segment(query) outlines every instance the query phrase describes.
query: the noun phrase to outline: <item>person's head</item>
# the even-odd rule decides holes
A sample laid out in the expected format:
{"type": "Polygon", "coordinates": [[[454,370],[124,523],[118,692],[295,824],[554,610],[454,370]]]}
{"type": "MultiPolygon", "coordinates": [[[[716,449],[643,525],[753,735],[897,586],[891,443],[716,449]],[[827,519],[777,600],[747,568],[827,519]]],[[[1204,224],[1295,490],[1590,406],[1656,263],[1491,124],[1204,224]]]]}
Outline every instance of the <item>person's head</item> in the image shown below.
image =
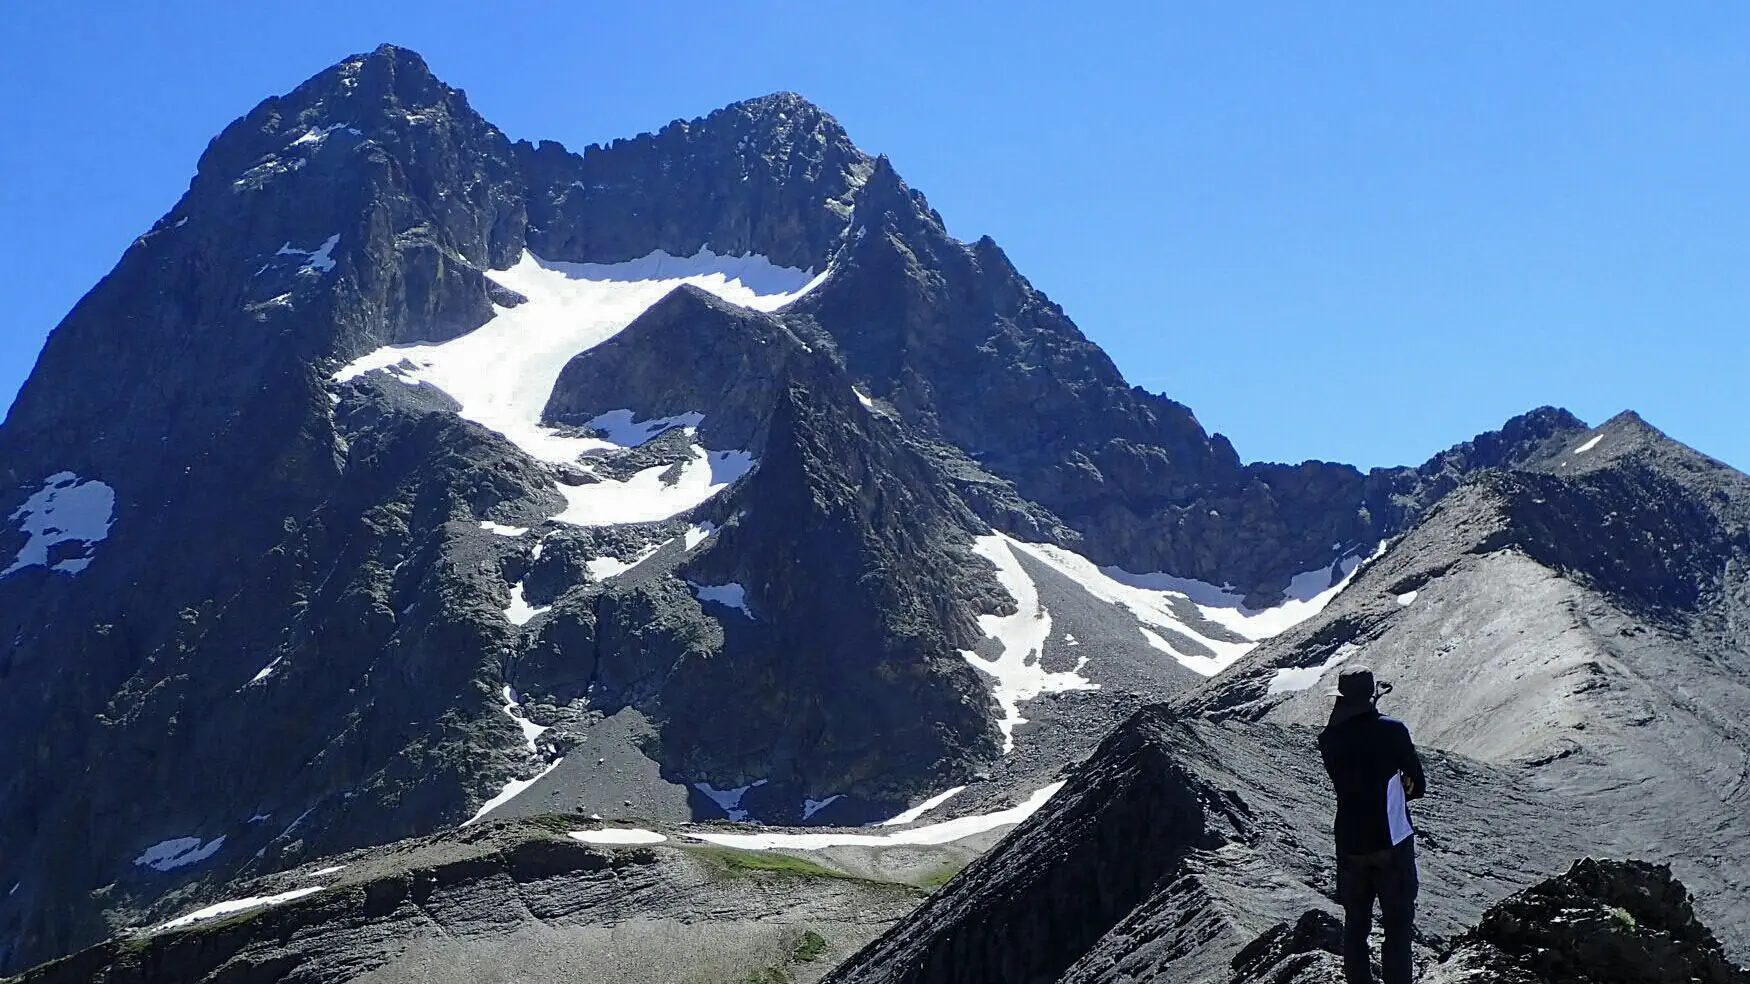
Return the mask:
{"type": "Polygon", "coordinates": [[[1382,695],[1389,692],[1391,688],[1390,684],[1376,679],[1370,668],[1358,664],[1344,668],[1339,674],[1337,686],[1327,691],[1328,695],[1337,697],[1340,701],[1373,703],[1382,695]]]}

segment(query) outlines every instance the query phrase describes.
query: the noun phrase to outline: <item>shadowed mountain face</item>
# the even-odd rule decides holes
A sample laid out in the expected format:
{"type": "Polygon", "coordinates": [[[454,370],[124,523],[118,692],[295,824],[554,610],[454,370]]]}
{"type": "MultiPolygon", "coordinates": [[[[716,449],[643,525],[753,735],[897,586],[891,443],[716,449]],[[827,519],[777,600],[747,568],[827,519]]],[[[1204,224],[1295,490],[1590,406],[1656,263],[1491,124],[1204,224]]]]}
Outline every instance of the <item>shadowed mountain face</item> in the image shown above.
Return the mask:
{"type": "Polygon", "coordinates": [[[0,435],[0,973],[154,922],[321,858],[497,819],[557,812],[673,825],[709,819],[849,827],[936,802],[936,817],[1002,811],[1092,756],[1042,814],[842,971],[917,979],[1094,980],[1169,964],[1203,975],[1280,922],[1258,959],[1307,954],[1325,904],[1323,788],[1305,753],[1324,669],[1363,658],[1400,683],[1396,701],[1462,796],[1435,799],[1426,858],[1465,889],[1434,895],[1431,932],[1454,933],[1493,900],[1559,868],[1575,843],[1671,862],[1730,947],[1745,941],[1741,870],[1750,606],[1747,480],[1624,416],[1595,431],[1562,410],[1540,408],[1411,469],[1245,463],[1179,403],[1139,389],[987,240],[962,244],[888,160],[865,156],[831,117],[794,94],[771,95],[575,155],[554,143],[511,143],[408,50],[383,46],[262,103],[212,141],[187,192],[55,329],[0,435]]]}

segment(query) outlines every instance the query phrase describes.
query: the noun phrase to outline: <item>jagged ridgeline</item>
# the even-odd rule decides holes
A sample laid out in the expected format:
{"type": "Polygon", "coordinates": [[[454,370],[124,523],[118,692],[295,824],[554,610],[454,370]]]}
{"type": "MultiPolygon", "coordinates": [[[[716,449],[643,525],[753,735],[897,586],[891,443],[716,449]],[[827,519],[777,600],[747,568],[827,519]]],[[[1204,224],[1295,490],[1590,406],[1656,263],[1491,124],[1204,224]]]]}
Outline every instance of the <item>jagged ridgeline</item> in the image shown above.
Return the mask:
{"type": "Polygon", "coordinates": [[[211,142],[186,193],[55,328],[0,434],[0,973],[97,946],[38,974],[118,980],[490,980],[502,952],[632,981],[624,953],[654,980],[814,980],[875,940],[838,973],[929,980],[1106,980],[1089,967],[1179,967],[1177,979],[1207,979],[1274,924],[1289,926],[1248,954],[1278,964],[1319,931],[1327,811],[1307,741],[1325,671],[1363,657],[1397,680],[1417,736],[1447,751],[1453,795],[1432,797],[1430,911],[1445,934],[1587,851],[1671,863],[1729,949],[1750,943],[1743,893],[1750,529],[1746,479],[1625,415],[1597,428],[1546,407],[1410,468],[1248,464],[1179,403],[1137,388],[987,239],[961,243],[887,159],[865,155],[832,117],[794,94],[771,95],[585,151],[509,140],[410,51],[385,45],[262,103],[211,142]],[[1123,769],[1112,756],[1134,756],[1170,808],[1133,815],[1088,791],[1123,769]],[[1144,927],[1189,918],[1200,933],[1168,953],[1144,927]],[[668,962],[671,944],[712,959],[668,962]],[[1473,836],[1496,853],[1461,861],[1473,836]],[[1199,875],[1237,864],[1238,882],[1199,875]]]}

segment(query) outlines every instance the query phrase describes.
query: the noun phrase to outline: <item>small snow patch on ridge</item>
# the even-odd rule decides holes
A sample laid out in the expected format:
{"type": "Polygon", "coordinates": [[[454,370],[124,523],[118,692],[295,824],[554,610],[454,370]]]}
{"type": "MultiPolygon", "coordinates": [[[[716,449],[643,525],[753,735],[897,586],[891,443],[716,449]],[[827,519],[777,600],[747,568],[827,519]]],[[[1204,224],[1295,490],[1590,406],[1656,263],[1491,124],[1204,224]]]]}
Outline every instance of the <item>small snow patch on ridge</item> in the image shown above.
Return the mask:
{"type": "Polygon", "coordinates": [[[518,700],[512,687],[506,683],[502,691],[506,703],[503,707],[503,712],[519,725],[531,753],[538,753],[539,749],[536,741],[544,731],[549,730],[551,726],[541,726],[529,720],[526,715],[527,711],[518,700]]]}
{"type": "Polygon", "coordinates": [[[661,843],[667,840],[665,836],[656,832],[638,828],[611,828],[591,831],[570,831],[567,836],[580,842],[601,845],[641,845],[661,843]]]}
{"type": "Polygon", "coordinates": [[[511,537],[520,537],[528,532],[528,528],[510,526],[490,521],[481,521],[480,528],[500,536],[511,537]]]}
{"type": "Polygon", "coordinates": [[[348,866],[343,864],[325,867],[309,873],[303,876],[307,878],[315,878],[335,873],[342,870],[348,866]]]}
{"type": "Polygon", "coordinates": [[[755,459],[745,451],[708,452],[695,444],[690,460],[680,463],[679,475],[671,482],[665,481],[674,466],[657,465],[639,472],[625,481],[604,481],[578,486],[559,484],[558,489],[567,501],[567,507],[555,520],[577,526],[603,526],[658,521],[680,514],[705,502],[752,469],[755,459]]]}
{"type": "Polygon", "coordinates": [[[10,515],[10,519],[17,522],[17,530],[29,537],[10,565],[0,572],[1,578],[30,566],[46,566],[59,573],[77,574],[90,565],[94,546],[106,538],[114,522],[115,491],[108,485],[98,480],[82,480],[74,472],[64,471],[48,476],[38,490],[10,515]],[[50,565],[50,548],[69,543],[82,543],[84,556],[66,557],[50,565]]]}
{"type": "Polygon", "coordinates": [[[156,931],[170,930],[193,924],[200,921],[260,907],[281,904],[324,890],[325,886],[310,886],[270,896],[258,896],[220,902],[195,911],[160,925],[156,931]]]}
{"type": "Polygon", "coordinates": [[[1407,607],[1415,602],[1420,592],[1413,590],[1396,596],[1396,601],[1400,606],[1407,607]]]}
{"type": "Polygon", "coordinates": [[[604,439],[615,445],[627,448],[637,447],[673,428],[695,428],[704,420],[704,414],[695,412],[668,417],[639,421],[634,420],[634,412],[629,409],[620,409],[607,412],[588,421],[586,427],[600,432],[604,439]]]}
{"type": "Polygon", "coordinates": [[[1599,433],[1574,449],[1572,453],[1577,455],[1584,453],[1596,447],[1602,440],[1604,435],[1599,433]]]}
{"type": "Polygon", "coordinates": [[[203,845],[199,837],[184,837],[168,839],[152,846],[134,860],[135,866],[150,867],[159,871],[166,871],[207,860],[223,846],[226,837],[222,835],[203,845]]]}
{"type": "Polygon", "coordinates": [[[738,610],[751,621],[755,619],[745,602],[745,590],[742,584],[732,582],[721,585],[704,585],[688,581],[700,602],[710,602],[738,610]]]}
{"type": "Polygon", "coordinates": [[[592,578],[600,582],[613,578],[635,567],[656,553],[660,548],[660,544],[645,546],[628,562],[615,557],[609,556],[593,558],[585,562],[585,568],[592,578]]]}

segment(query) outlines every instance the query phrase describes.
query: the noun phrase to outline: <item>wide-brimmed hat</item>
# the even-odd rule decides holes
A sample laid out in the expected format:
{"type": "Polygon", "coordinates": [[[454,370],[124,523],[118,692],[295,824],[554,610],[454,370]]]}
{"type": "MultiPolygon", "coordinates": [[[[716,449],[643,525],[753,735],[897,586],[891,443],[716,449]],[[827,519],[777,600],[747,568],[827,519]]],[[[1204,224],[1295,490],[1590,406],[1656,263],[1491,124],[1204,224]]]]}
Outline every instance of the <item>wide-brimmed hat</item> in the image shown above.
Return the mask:
{"type": "Polygon", "coordinates": [[[1326,691],[1327,696],[1365,700],[1371,700],[1390,690],[1391,684],[1377,679],[1369,666],[1353,665],[1345,668],[1339,673],[1337,685],[1326,691]]]}

